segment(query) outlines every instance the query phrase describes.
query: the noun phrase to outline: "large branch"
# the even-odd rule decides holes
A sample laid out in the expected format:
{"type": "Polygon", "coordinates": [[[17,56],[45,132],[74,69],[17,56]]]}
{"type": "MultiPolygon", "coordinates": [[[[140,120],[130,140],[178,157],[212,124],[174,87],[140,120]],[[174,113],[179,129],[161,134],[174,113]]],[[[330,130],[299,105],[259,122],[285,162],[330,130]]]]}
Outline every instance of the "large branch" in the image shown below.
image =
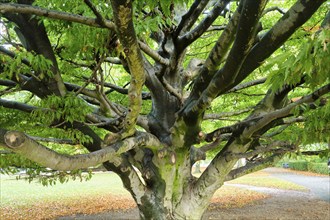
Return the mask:
{"type": "Polygon", "coordinates": [[[118,1],[112,0],[111,4],[115,15],[114,18],[119,39],[124,49],[131,76],[130,86],[128,92],[129,104],[129,108],[128,112],[126,116],[124,128],[124,136],[132,135],[135,131],[134,127],[137,121],[142,105],[142,88],[144,84],[146,75],[144,67],[143,57],[139,46],[134,27],[133,22],[132,16],[133,10],[131,1],[118,1]]]}
{"type": "MultiPolygon", "coordinates": [[[[263,36],[259,43],[256,44],[246,58],[235,81],[231,86],[235,86],[243,80],[251,73],[257,68],[275,51],[288,40],[291,35],[295,32],[297,28],[304,24],[326,0],[300,0],[295,3],[277,23],[263,36]]],[[[230,89],[230,87],[227,88],[230,89]]]]}
{"type": "Polygon", "coordinates": [[[201,93],[205,90],[215,74],[217,72],[220,65],[225,59],[228,54],[228,52],[231,47],[235,37],[237,27],[241,13],[242,8],[242,4],[240,4],[225,29],[221,34],[209,55],[208,56],[197,78],[194,82],[193,88],[191,94],[190,92],[189,100],[194,100],[199,98],[201,93]]]}
{"type": "Polygon", "coordinates": [[[136,147],[143,146],[151,146],[156,147],[161,145],[156,138],[145,133],[139,133],[139,136],[128,138],[124,140],[100,150],[87,154],[76,155],[72,156],[60,154],[44,146],[33,140],[21,132],[15,131],[8,131],[4,133],[2,129],[0,129],[0,134],[5,134],[0,139],[0,146],[8,148],[17,153],[44,166],[57,170],[61,170],[66,171],[92,167],[104,162],[109,161],[120,166],[121,160],[120,155],[136,147]]]}
{"type": "Polygon", "coordinates": [[[237,29],[237,33],[232,49],[231,49],[224,67],[217,72],[207,87],[202,93],[199,97],[197,101],[183,111],[187,121],[191,117],[199,117],[211,103],[219,94],[224,92],[228,86],[230,86],[235,80],[239,72],[241,66],[253,45],[254,39],[256,34],[257,26],[260,17],[264,7],[267,2],[266,0],[262,0],[258,1],[247,1],[244,3],[240,18],[237,29]]]}
{"type": "Polygon", "coordinates": [[[108,28],[114,31],[115,27],[115,26],[112,22],[108,20],[104,20],[103,26],[101,26],[98,20],[98,18],[92,18],[74,14],[63,12],[52,10],[45,9],[35,6],[19,4],[9,3],[0,3],[0,12],[3,13],[14,13],[29,14],[46,17],[54,19],[63,20],[82,24],[94,27],[99,27],[108,28]]]}

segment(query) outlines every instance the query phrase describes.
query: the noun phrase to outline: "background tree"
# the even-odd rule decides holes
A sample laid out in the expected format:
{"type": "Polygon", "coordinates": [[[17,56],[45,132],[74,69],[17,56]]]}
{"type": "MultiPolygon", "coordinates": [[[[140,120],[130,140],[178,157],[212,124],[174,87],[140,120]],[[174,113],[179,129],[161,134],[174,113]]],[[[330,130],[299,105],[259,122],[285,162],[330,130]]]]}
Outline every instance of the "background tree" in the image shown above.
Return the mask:
{"type": "Polygon", "coordinates": [[[226,181],[273,164],[286,153],[299,150],[300,144],[318,142],[329,142],[330,113],[329,94],[330,89],[329,78],[330,69],[329,42],[329,4],[324,0],[273,1],[261,0],[221,1],[205,0],[126,1],[119,0],[101,1],[87,0],[81,1],[1,0],[0,93],[1,116],[0,121],[0,146],[17,154],[1,154],[3,171],[8,171],[14,163],[26,164],[20,155],[36,162],[29,165],[35,168],[47,167],[64,172],[58,174],[75,174],[68,172],[103,164],[105,168],[118,174],[138,205],[142,219],[199,219],[206,209],[214,192],[226,181]],[[204,159],[207,154],[212,162],[198,179],[190,173],[195,162],[204,159]],[[232,169],[239,158],[248,158],[245,166],[232,169]]]}

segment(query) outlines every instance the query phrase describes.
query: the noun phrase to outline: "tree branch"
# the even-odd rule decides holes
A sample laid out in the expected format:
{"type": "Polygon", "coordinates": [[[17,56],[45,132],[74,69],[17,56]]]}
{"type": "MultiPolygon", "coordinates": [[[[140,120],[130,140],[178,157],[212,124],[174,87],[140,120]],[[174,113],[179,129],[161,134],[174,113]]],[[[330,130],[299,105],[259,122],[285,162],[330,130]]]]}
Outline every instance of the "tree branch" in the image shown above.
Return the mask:
{"type": "Polygon", "coordinates": [[[284,10],[276,6],[272,7],[271,7],[264,10],[263,15],[267,14],[268,13],[273,11],[277,11],[283,15],[286,13],[284,10]]]}
{"type": "Polygon", "coordinates": [[[245,175],[263,169],[272,165],[278,161],[283,157],[285,153],[276,153],[271,156],[257,161],[251,162],[249,162],[244,166],[233,170],[228,173],[225,179],[225,181],[229,181],[245,175]]]}
{"type": "Polygon", "coordinates": [[[0,137],[0,146],[8,148],[17,153],[44,166],[57,170],[67,171],[92,167],[104,162],[109,161],[115,164],[120,165],[121,162],[120,155],[121,154],[139,146],[150,146],[157,147],[161,146],[160,142],[154,137],[145,133],[139,133],[138,136],[129,138],[100,150],[87,154],[76,155],[72,156],[60,154],[36,142],[21,132],[15,131],[7,131],[3,137],[4,142],[2,142],[0,137]]]}
{"type": "Polygon", "coordinates": [[[129,103],[129,107],[128,112],[125,119],[124,130],[123,137],[132,135],[135,131],[134,127],[137,121],[142,105],[142,88],[144,84],[146,75],[144,67],[143,57],[139,46],[134,27],[132,17],[133,10],[131,1],[126,1],[126,2],[111,0],[112,9],[115,15],[114,18],[117,28],[116,30],[120,41],[123,46],[131,76],[130,85],[128,92],[129,103]]]}
{"type": "Polygon", "coordinates": [[[176,45],[177,45],[178,49],[178,51],[182,51],[183,50],[189,45],[197,39],[205,32],[224,9],[226,6],[230,1],[231,0],[225,0],[221,1],[218,1],[209,14],[205,19],[192,30],[181,37],[178,37],[176,45]]]}
{"type": "MultiPolygon", "coordinates": [[[[2,46],[0,46],[0,53],[2,53],[14,59],[16,57],[16,53],[12,52],[13,51],[8,50],[2,46]]],[[[22,59],[21,62],[26,65],[29,66],[31,66],[30,62],[26,59],[22,59]]],[[[1,7],[1,3],[0,5],[1,7]]]]}
{"type": "Polygon", "coordinates": [[[82,24],[94,27],[105,28],[112,29],[110,30],[115,30],[115,26],[112,22],[108,20],[104,20],[104,26],[102,26],[98,23],[98,19],[96,19],[79,15],[63,12],[53,10],[49,10],[45,9],[35,6],[19,4],[9,3],[0,3],[0,12],[3,13],[14,13],[29,14],[46,17],[54,19],[63,20],[82,24]]]}
{"type": "Polygon", "coordinates": [[[139,40],[139,45],[143,52],[144,52],[156,61],[160,63],[161,64],[168,66],[170,63],[171,62],[167,59],[162,57],[160,54],[153,50],[146,44],[140,41],[139,40]]]}
{"type": "Polygon", "coordinates": [[[297,28],[304,24],[315,12],[325,1],[323,0],[298,0],[286,13],[262,38],[252,49],[244,61],[240,70],[240,72],[232,85],[235,86],[243,80],[258,67],[276,50],[288,40],[291,35],[295,32],[297,28]]]}
{"type": "Polygon", "coordinates": [[[289,104],[285,107],[271,112],[258,117],[261,119],[257,121],[248,127],[243,131],[243,136],[248,137],[252,135],[252,134],[266,125],[275,119],[284,117],[291,113],[292,110],[297,106],[304,103],[309,103],[315,101],[325,94],[329,93],[330,91],[330,84],[327,84],[310,94],[306,96],[305,96],[298,100],[290,104],[289,104]]]}
{"type": "Polygon", "coordinates": [[[240,84],[234,87],[226,92],[227,93],[237,92],[237,91],[257,85],[262,84],[266,81],[267,77],[255,80],[240,84]]]}
{"type": "Polygon", "coordinates": [[[90,0],[84,0],[85,4],[90,8],[95,15],[96,17],[96,21],[99,25],[104,27],[105,25],[106,27],[106,22],[104,18],[102,16],[97,10],[96,8],[90,0]]]}
{"type": "Polygon", "coordinates": [[[252,157],[261,153],[278,151],[279,149],[276,149],[276,148],[280,147],[280,149],[286,152],[290,151],[297,150],[297,146],[289,143],[285,141],[275,141],[270,144],[266,146],[261,145],[257,146],[255,150],[244,153],[236,153],[238,154],[233,153],[226,155],[226,159],[229,160],[252,157]]]}
{"type": "Polygon", "coordinates": [[[235,41],[230,51],[224,67],[217,72],[212,79],[205,90],[201,94],[196,102],[191,104],[190,108],[184,109],[184,116],[187,118],[195,117],[205,111],[206,108],[210,106],[211,102],[220,94],[222,94],[227,91],[231,84],[235,82],[235,79],[239,73],[241,66],[253,45],[259,19],[264,7],[267,2],[266,0],[261,0],[259,1],[245,1],[243,7],[239,21],[235,41]]]}
{"type": "Polygon", "coordinates": [[[195,0],[194,2],[189,9],[186,14],[183,15],[181,20],[176,30],[175,31],[174,36],[178,36],[183,32],[190,30],[190,29],[194,24],[197,20],[199,16],[202,12],[206,6],[208,4],[209,0],[195,0]]]}
{"type": "Polygon", "coordinates": [[[252,110],[252,108],[246,108],[248,109],[239,110],[241,111],[231,112],[224,112],[216,114],[217,113],[213,114],[208,114],[204,115],[203,119],[206,120],[211,120],[220,119],[226,117],[230,117],[235,116],[246,113],[252,110]]]}

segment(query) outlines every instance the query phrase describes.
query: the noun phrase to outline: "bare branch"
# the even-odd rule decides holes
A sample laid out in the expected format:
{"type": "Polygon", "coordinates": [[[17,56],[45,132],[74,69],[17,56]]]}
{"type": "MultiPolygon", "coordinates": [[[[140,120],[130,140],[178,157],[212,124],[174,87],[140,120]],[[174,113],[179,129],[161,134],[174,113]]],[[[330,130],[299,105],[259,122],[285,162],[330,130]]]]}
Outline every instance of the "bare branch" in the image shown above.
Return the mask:
{"type": "Polygon", "coordinates": [[[257,85],[262,84],[266,81],[267,77],[255,80],[240,84],[231,89],[226,92],[227,93],[237,92],[237,91],[257,85]]]}
{"type": "Polygon", "coordinates": [[[73,141],[70,139],[66,139],[52,138],[48,138],[33,136],[27,135],[27,137],[28,137],[35,141],[48,142],[60,144],[75,145],[80,144],[77,142],[73,141]]]}
{"type": "Polygon", "coordinates": [[[155,51],[151,49],[148,45],[140,41],[139,40],[139,45],[143,52],[144,52],[156,61],[160,63],[161,64],[165,65],[169,65],[169,63],[170,63],[168,59],[164,58],[159,54],[155,51]]]}
{"type": "Polygon", "coordinates": [[[250,108],[244,109],[239,111],[233,112],[224,112],[216,114],[217,113],[213,114],[208,114],[204,115],[203,119],[206,120],[213,120],[220,119],[222,118],[235,116],[243,114],[248,112],[252,110],[251,106],[250,108]]]}
{"type": "Polygon", "coordinates": [[[175,31],[175,36],[178,36],[183,32],[190,30],[190,29],[197,20],[199,16],[202,12],[206,6],[208,4],[209,0],[195,0],[194,2],[189,9],[186,14],[183,15],[181,20],[176,30],[175,31]]]}
{"type": "Polygon", "coordinates": [[[104,20],[104,25],[101,26],[98,21],[98,19],[96,19],[79,15],[63,12],[52,10],[43,9],[43,8],[35,6],[19,4],[9,3],[0,3],[0,12],[3,13],[12,13],[31,14],[45,17],[55,19],[68,21],[82,24],[95,27],[103,28],[107,28],[113,30],[115,30],[115,24],[108,20],[104,20]]]}
{"type": "Polygon", "coordinates": [[[92,10],[96,17],[97,18],[96,21],[100,26],[106,26],[106,25],[105,21],[106,22],[102,15],[98,12],[96,8],[90,0],[84,0],[85,4],[92,10]]]}
{"type": "Polygon", "coordinates": [[[184,36],[178,38],[177,45],[179,47],[179,51],[184,49],[193,42],[205,32],[224,9],[226,6],[230,1],[231,0],[224,0],[216,3],[212,10],[205,19],[192,30],[184,35],[184,36]]]}
{"type": "Polygon", "coordinates": [[[107,62],[114,64],[122,65],[120,64],[122,64],[120,59],[116,57],[107,57],[107,59],[106,57],[104,61],[107,62]]]}
{"type": "Polygon", "coordinates": [[[272,165],[278,161],[283,157],[285,153],[276,153],[278,154],[274,154],[271,156],[257,161],[249,162],[244,166],[233,170],[228,173],[225,179],[225,181],[229,181],[245,175],[263,169],[272,165]]]}
{"type": "Polygon", "coordinates": [[[315,101],[325,94],[329,93],[330,91],[330,84],[327,84],[310,94],[306,96],[305,96],[281,109],[277,110],[274,111],[264,115],[256,122],[255,123],[244,130],[243,134],[247,137],[251,136],[252,134],[266,125],[275,119],[284,117],[290,114],[293,109],[300,104],[313,102],[315,101]]]}
{"type": "Polygon", "coordinates": [[[284,10],[276,6],[272,7],[271,7],[264,10],[263,15],[267,14],[268,13],[273,11],[277,11],[283,15],[286,13],[284,10]]]}
{"type": "Polygon", "coordinates": [[[279,148],[284,151],[287,152],[295,150],[297,150],[297,146],[289,143],[285,141],[275,141],[270,144],[266,146],[261,145],[256,147],[256,149],[255,150],[244,153],[231,154],[227,155],[226,154],[226,159],[229,160],[252,157],[258,154],[268,152],[276,151],[279,150],[275,148],[279,148]]]}

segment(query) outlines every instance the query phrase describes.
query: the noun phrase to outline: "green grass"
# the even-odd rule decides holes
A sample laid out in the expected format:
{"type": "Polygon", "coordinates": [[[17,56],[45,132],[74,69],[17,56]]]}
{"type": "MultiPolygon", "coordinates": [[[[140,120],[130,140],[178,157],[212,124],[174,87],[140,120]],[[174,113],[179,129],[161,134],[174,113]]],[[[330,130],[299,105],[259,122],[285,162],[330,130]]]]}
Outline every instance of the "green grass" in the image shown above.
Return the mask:
{"type": "Polygon", "coordinates": [[[305,187],[291,182],[274,177],[272,177],[262,172],[258,172],[256,173],[250,174],[236,179],[228,182],[228,183],[237,184],[244,184],[249,185],[262,187],[266,187],[280,189],[287,190],[308,191],[305,187]]]}
{"type": "Polygon", "coordinates": [[[119,177],[113,173],[98,173],[93,175],[92,179],[88,181],[73,181],[71,180],[62,184],[58,182],[53,186],[43,186],[37,182],[33,182],[29,183],[25,180],[16,180],[15,176],[0,175],[0,199],[1,203],[0,206],[5,206],[10,204],[12,206],[33,205],[41,201],[49,202],[62,200],[63,201],[73,199],[79,199],[79,197],[94,196],[106,194],[111,194],[129,196],[129,193],[125,190],[119,177]]]}

